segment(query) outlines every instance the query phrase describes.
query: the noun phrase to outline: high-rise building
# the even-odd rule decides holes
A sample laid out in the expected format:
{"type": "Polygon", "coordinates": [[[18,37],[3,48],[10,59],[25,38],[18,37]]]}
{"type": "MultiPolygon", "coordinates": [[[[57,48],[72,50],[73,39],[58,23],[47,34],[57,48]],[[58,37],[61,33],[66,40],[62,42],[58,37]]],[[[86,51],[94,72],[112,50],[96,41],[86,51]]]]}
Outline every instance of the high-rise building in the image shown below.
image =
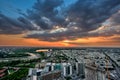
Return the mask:
{"type": "Polygon", "coordinates": [[[85,78],[85,64],[83,63],[78,63],[80,62],[76,63],[76,69],[77,67],[76,71],[79,77],[81,78],[85,78]]]}
{"type": "Polygon", "coordinates": [[[69,63],[63,63],[63,74],[64,76],[68,76],[72,75],[72,65],[69,63]]]}

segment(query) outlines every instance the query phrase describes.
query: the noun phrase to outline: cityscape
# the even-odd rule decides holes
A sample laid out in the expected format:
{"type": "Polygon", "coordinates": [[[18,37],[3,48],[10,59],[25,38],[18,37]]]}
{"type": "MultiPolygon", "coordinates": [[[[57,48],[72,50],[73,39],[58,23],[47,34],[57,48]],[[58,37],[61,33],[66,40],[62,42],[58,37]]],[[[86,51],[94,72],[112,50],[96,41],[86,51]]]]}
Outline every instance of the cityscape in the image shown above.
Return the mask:
{"type": "Polygon", "coordinates": [[[120,0],[0,0],[0,80],[120,80],[120,0]]]}
{"type": "Polygon", "coordinates": [[[119,80],[120,78],[120,48],[48,48],[30,47],[1,47],[0,50],[0,80],[119,80]]]}

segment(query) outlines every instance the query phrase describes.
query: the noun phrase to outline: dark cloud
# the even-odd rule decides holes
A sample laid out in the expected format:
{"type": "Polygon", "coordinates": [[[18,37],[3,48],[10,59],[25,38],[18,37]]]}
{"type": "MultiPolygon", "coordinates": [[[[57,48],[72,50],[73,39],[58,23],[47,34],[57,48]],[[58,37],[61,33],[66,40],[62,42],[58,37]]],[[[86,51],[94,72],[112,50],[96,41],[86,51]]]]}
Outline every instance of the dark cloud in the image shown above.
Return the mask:
{"type": "Polygon", "coordinates": [[[15,19],[13,19],[4,15],[5,14],[0,13],[0,34],[19,34],[24,32],[25,31],[34,30],[35,29],[31,23],[30,22],[30,21],[22,17],[17,18],[17,20],[15,19]]]}
{"type": "Polygon", "coordinates": [[[119,26],[120,24],[120,11],[118,12],[111,17],[110,21],[112,26],[119,26]]]}
{"type": "MultiPolygon", "coordinates": [[[[118,32],[116,32],[116,29],[112,28],[114,30],[109,30],[109,26],[108,29],[107,31],[107,29],[102,32],[98,31],[100,32],[89,33],[89,31],[96,30],[100,27],[101,27],[102,23],[106,21],[108,19],[115,13],[120,9],[119,4],[120,6],[120,0],[114,0],[116,1],[110,0],[79,0],[75,3],[70,5],[70,6],[64,8],[67,8],[63,11],[60,11],[56,9],[57,7],[61,6],[62,2],[63,1],[59,1],[55,3],[54,2],[54,0],[53,1],[53,3],[49,3],[43,0],[44,1],[39,1],[35,3],[31,16],[29,15],[31,18],[33,20],[41,27],[44,29],[48,29],[49,31],[46,31],[42,34],[37,33],[27,35],[28,38],[34,38],[46,41],[57,41],[67,39],[73,39],[85,37],[88,37],[93,36],[91,37],[98,36],[111,36],[115,34],[118,34],[118,32]],[[51,31],[54,25],[59,25],[61,27],[67,28],[67,30],[62,32],[50,33],[49,32],[50,30],[51,31]],[[41,17],[43,16],[49,19],[52,23],[52,25],[45,24],[45,20],[41,20],[41,17]],[[59,5],[53,6],[55,7],[49,5],[57,4],[59,3],[59,5]],[[77,27],[77,29],[70,29],[73,27],[77,27]],[[60,12],[63,13],[65,14],[60,14],[60,12]],[[37,13],[34,12],[35,9],[37,13]],[[61,16],[62,15],[64,16],[61,16]]],[[[117,18],[118,14],[116,17],[117,18]]],[[[113,21],[115,21],[116,19],[113,21]]]]}
{"type": "Polygon", "coordinates": [[[110,0],[78,0],[75,4],[71,5],[68,10],[68,16],[70,19],[70,21],[74,21],[77,22],[77,26],[81,27],[83,30],[84,31],[88,31],[93,30],[99,27],[101,24],[103,22],[107,19],[113,14],[117,11],[119,10],[114,11],[116,10],[113,11],[115,12],[111,12],[111,10],[115,8],[116,6],[120,5],[120,0],[114,0],[116,1],[110,0]]]}
{"type": "Polygon", "coordinates": [[[27,10],[28,15],[26,16],[33,21],[40,27],[43,29],[49,29],[53,28],[54,25],[58,25],[63,23],[64,22],[64,18],[59,15],[59,9],[57,8],[61,8],[60,7],[63,2],[63,0],[36,0],[38,1],[34,4],[33,9],[31,9],[27,10]]]}
{"type": "Polygon", "coordinates": [[[115,34],[119,34],[120,32],[116,30],[119,29],[120,29],[120,27],[113,28],[115,27],[112,26],[118,26],[120,22],[119,18],[120,14],[118,11],[120,10],[120,0],[77,0],[75,3],[65,6],[64,0],[37,0],[36,2],[31,9],[28,9],[26,13],[24,13],[19,9],[17,9],[17,12],[22,16],[16,19],[12,19],[2,14],[0,14],[0,33],[8,33],[8,34],[12,33],[16,34],[21,33],[25,31],[29,31],[29,34],[26,34],[25,38],[33,38],[46,41],[58,41],[68,39],[73,40],[79,38],[87,37],[104,36],[111,36],[115,34]],[[107,27],[103,30],[102,31],[98,29],[103,25],[103,23],[106,21],[111,18],[112,19],[108,21],[111,22],[110,27],[107,27]]]}
{"type": "Polygon", "coordinates": [[[34,34],[30,35],[32,34],[29,34],[25,37],[28,38],[34,38],[39,39],[45,41],[51,41],[49,42],[55,41],[59,41],[67,39],[69,39],[73,40],[77,38],[78,36],[77,35],[79,31],[80,30],[71,29],[73,28],[69,29],[66,28],[67,30],[61,32],[59,28],[58,30],[60,31],[53,32],[51,32],[56,30],[46,31],[42,33],[39,33],[39,30],[38,33],[34,34]],[[70,36],[70,34],[71,34],[71,35],[70,36]]]}

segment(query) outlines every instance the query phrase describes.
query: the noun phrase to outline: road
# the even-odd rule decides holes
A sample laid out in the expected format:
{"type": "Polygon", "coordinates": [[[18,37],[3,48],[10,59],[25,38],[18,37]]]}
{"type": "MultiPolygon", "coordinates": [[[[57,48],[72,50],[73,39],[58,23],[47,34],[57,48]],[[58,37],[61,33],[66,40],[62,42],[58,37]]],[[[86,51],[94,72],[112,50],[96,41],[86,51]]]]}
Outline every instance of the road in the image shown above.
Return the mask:
{"type": "Polygon", "coordinates": [[[110,56],[105,53],[104,53],[108,58],[114,67],[118,75],[117,75],[120,79],[120,69],[117,64],[116,62],[115,64],[115,62],[110,56]]]}

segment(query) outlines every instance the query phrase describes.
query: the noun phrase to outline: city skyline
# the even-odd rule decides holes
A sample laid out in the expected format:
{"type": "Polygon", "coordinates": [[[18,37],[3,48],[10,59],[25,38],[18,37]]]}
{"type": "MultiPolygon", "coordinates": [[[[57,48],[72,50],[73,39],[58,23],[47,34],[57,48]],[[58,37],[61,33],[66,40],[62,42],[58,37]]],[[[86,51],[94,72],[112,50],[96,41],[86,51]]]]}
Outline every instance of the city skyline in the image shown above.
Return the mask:
{"type": "Polygon", "coordinates": [[[0,46],[32,46],[51,47],[120,47],[120,0],[28,0],[0,0],[0,46]]]}

